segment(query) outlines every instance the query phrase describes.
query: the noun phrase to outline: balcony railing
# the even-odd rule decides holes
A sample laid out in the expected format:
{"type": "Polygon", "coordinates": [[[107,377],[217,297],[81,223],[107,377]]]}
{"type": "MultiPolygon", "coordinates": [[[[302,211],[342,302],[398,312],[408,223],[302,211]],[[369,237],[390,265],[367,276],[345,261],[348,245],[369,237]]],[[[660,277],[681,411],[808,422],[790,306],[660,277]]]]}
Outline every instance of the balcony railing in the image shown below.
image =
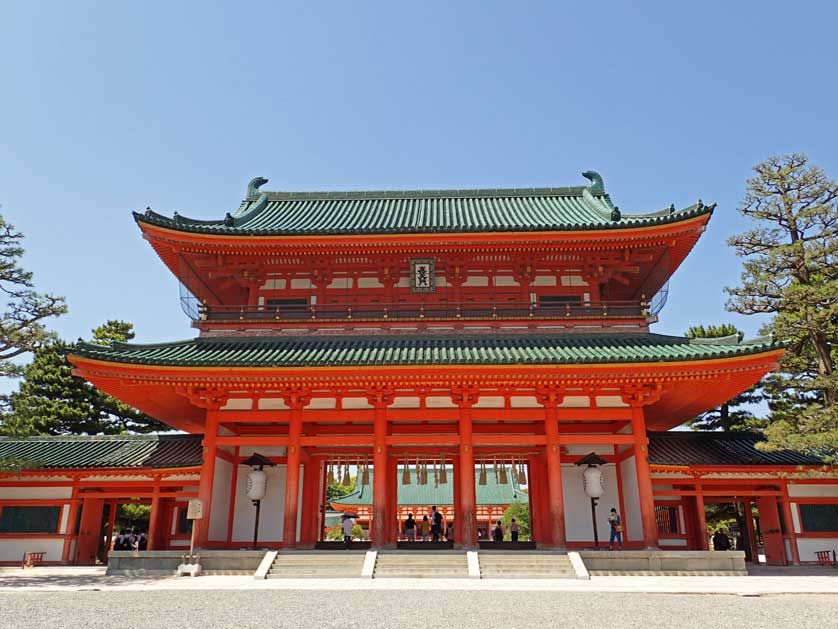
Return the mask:
{"type": "Polygon", "coordinates": [[[521,319],[556,319],[647,318],[649,314],[648,303],[639,301],[611,301],[599,303],[576,303],[534,304],[527,302],[468,302],[459,303],[439,303],[427,304],[405,303],[366,303],[307,305],[303,304],[211,306],[197,304],[195,308],[184,309],[197,320],[222,322],[235,321],[306,321],[392,320],[521,319]]]}

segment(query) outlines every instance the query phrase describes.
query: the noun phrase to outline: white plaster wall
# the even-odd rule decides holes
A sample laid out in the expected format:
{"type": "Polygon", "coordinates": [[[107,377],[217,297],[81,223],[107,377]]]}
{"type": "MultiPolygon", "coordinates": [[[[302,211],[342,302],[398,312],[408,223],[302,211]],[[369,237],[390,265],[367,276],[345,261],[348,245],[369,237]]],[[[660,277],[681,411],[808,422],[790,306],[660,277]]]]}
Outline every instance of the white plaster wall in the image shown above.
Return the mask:
{"type": "Polygon", "coordinates": [[[70,506],[69,504],[65,504],[62,510],[59,528],[59,533],[63,534],[67,534],[67,528],[69,516],[70,506]]]}
{"type": "Polygon", "coordinates": [[[797,503],[792,502],[790,505],[791,513],[792,517],[793,529],[796,534],[800,534],[802,530],[797,503]]]}
{"type": "Polygon", "coordinates": [[[838,536],[826,538],[797,538],[799,556],[801,561],[816,562],[817,558],[815,554],[816,551],[831,550],[835,549],[838,552],[838,536]]]}
{"type": "Polygon", "coordinates": [[[687,546],[687,540],[683,539],[668,539],[664,538],[659,540],[659,545],[663,547],[683,547],[687,546]]]}
{"type": "Polygon", "coordinates": [[[210,512],[209,541],[222,541],[226,540],[232,477],[233,464],[220,458],[216,458],[213,482],[212,502],[210,512]]]}
{"type": "MultiPolygon", "coordinates": [[[[584,468],[573,465],[562,465],[562,479],[565,513],[566,536],[568,541],[583,542],[593,542],[593,528],[591,518],[590,498],[585,494],[583,482],[584,468]]],[[[616,479],[616,467],[612,464],[601,466],[604,492],[597,505],[597,524],[599,540],[608,542],[610,527],[607,519],[612,507],[619,509],[618,489],[616,479]]]]}
{"type": "Polygon", "coordinates": [[[51,562],[56,562],[61,561],[64,543],[64,538],[2,538],[0,541],[0,562],[20,562],[25,552],[45,552],[44,561],[51,562]]]}
{"type": "Polygon", "coordinates": [[[621,462],[621,471],[623,495],[623,502],[627,513],[622,514],[626,533],[625,540],[641,540],[643,535],[640,508],[639,495],[634,457],[632,456],[621,462]]]}
{"type": "Polygon", "coordinates": [[[788,484],[788,492],[791,497],[838,497],[838,483],[834,484],[788,484]]]}
{"type": "MultiPolygon", "coordinates": [[[[284,511],[286,468],[285,464],[279,466],[264,468],[267,475],[267,486],[265,499],[261,502],[259,529],[259,542],[277,542],[282,541],[284,528],[283,523],[284,511]]],[[[243,542],[252,541],[255,518],[255,508],[246,495],[246,484],[248,468],[242,467],[238,473],[233,529],[233,541],[243,542]]],[[[299,538],[302,509],[303,468],[301,465],[298,504],[297,538],[299,538]]]]}
{"type": "Polygon", "coordinates": [[[72,494],[72,487],[0,487],[0,500],[17,500],[40,499],[69,499],[72,494]]]}

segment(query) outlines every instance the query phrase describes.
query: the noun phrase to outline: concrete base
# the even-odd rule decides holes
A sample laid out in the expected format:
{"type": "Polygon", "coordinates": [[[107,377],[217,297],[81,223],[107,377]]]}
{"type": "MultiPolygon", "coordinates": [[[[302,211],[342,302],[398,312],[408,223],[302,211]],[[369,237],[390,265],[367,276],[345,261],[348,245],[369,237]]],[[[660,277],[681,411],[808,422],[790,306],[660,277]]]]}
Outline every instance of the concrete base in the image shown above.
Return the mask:
{"type": "MultiPolygon", "coordinates": [[[[109,553],[107,575],[148,576],[168,576],[177,574],[179,566],[184,563],[183,558],[189,551],[169,550],[167,551],[113,551],[109,553]]],[[[265,555],[265,551],[203,550],[194,554],[200,557],[201,572],[205,574],[252,574],[256,571],[265,555]]]]}
{"type": "Polygon", "coordinates": [[[687,576],[691,573],[722,573],[732,576],[747,575],[744,552],[740,551],[674,551],[670,550],[618,551],[603,551],[594,550],[578,552],[585,566],[592,574],[605,573],[612,575],[623,573],[658,575],[664,573],[668,574],[673,573],[683,574],[687,576]]]}

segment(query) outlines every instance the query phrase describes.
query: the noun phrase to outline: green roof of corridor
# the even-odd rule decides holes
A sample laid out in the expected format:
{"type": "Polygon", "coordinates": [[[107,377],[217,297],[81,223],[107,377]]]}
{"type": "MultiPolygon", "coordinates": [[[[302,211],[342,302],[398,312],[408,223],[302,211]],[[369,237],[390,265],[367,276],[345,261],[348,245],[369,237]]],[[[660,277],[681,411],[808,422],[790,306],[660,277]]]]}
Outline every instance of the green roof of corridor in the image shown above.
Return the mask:
{"type": "Polygon", "coordinates": [[[700,339],[640,333],[586,335],[574,334],[530,337],[481,335],[347,337],[201,337],[191,340],[151,345],[115,344],[109,346],[81,342],[70,352],[87,358],[119,363],[170,366],[245,367],[309,367],[407,365],[545,365],[689,361],[749,355],[780,348],[782,344],[767,338],[741,341],[734,336],[718,339],[700,339]]]}
{"type": "Polygon", "coordinates": [[[323,192],[263,192],[258,189],[268,180],[256,177],[249,186],[247,198],[236,211],[219,220],[195,220],[176,214],[168,217],[148,209],[143,213],[134,213],[135,220],[179,231],[223,235],[255,236],[422,233],[601,230],[649,226],[675,222],[712,212],[714,206],[706,206],[699,202],[679,211],[671,207],[654,213],[631,215],[619,212],[605,192],[601,177],[596,172],[587,172],[583,175],[593,182],[588,186],[511,189],[323,192]]]}

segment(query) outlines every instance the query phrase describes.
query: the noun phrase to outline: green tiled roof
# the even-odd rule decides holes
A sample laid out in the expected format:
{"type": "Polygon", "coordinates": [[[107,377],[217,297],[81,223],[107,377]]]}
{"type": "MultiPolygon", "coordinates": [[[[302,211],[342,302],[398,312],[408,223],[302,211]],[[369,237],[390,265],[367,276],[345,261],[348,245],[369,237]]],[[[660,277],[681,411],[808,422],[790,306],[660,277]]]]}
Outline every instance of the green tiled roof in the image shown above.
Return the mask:
{"type": "MultiPolygon", "coordinates": [[[[417,484],[415,473],[411,467],[411,484],[407,485],[402,484],[402,467],[398,472],[398,502],[402,505],[417,506],[450,505],[454,503],[453,493],[454,473],[449,465],[447,473],[448,482],[434,487],[432,468],[428,468],[428,483],[424,485],[417,484]]],[[[478,505],[505,505],[514,502],[528,502],[527,492],[521,489],[516,482],[513,486],[511,468],[507,466],[507,483],[501,484],[496,478],[492,467],[487,467],[486,485],[479,485],[479,469],[475,469],[475,480],[476,500],[478,505]]],[[[360,486],[352,494],[330,501],[335,504],[359,506],[372,504],[374,470],[370,469],[370,484],[360,486]]]]}
{"type": "Polygon", "coordinates": [[[0,438],[0,458],[31,463],[38,468],[165,468],[201,466],[202,461],[201,435],[111,435],[105,436],[58,436],[18,438],[0,438]]]}
{"type": "Polygon", "coordinates": [[[640,333],[586,335],[574,334],[530,337],[478,336],[381,336],[372,338],[360,337],[273,337],[237,338],[204,337],[172,343],[141,345],[114,343],[112,347],[80,342],[71,353],[93,359],[122,363],[175,366],[258,367],[306,367],[404,365],[486,365],[585,364],[700,360],[753,354],[779,348],[781,344],[765,337],[741,342],[735,337],[709,340],[640,333]]]}
{"type": "Polygon", "coordinates": [[[176,214],[168,217],[150,210],[134,214],[137,221],[186,232],[247,236],[290,235],[495,232],[514,231],[557,231],[614,229],[665,224],[712,212],[714,206],[705,206],[700,202],[678,211],[671,208],[648,214],[614,214],[615,207],[603,188],[599,174],[586,173],[594,183],[590,186],[547,188],[410,191],[318,192],[262,192],[251,185],[250,195],[235,212],[219,220],[195,220],[176,214]]]}

